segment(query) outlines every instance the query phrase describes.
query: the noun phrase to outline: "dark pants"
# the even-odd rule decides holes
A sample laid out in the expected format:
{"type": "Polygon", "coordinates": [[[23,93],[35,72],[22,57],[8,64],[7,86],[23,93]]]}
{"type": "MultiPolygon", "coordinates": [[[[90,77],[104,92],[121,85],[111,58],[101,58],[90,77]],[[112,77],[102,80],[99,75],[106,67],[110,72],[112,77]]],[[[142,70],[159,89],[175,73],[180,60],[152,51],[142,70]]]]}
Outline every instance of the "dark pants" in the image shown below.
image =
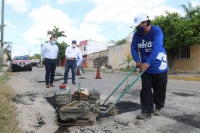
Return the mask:
{"type": "Polygon", "coordinates": [[[167,72],[156,74],[149,74],[145,72],[141,77],[142,81],[142,88],[140,94],[140,99],[141,103],[142,113],[153,113],[154,111],[154,103],[156,107],[158,109],[159,109],[163,108],[165,103],[166,94],[167,78],[167,72]],[[153,89],[153,94],[152,91],[152,87],[153,89]]]}
{"type": "Polygon", "coordinates": [[[64,80],[64,82],[67,82],[68,78],[68,73],[71,68],[72,76],[72,83],[75,83],[76,70],[77,62],[76,60],[72,61],[71,60],[67,60],[65,67],[64,80]]]}
{"type": "Polygon", "coordinates": [[[81,63],[79,66],[79,67],[82,71],[83,74],[84,72],[84,70],[81,63]]]}
{"type": "Polygon", "coordinates": [[[49,85],[49,77],[51,73],[50,81],[50,84],[52,84],[54,80],[54,78],[56,67],[57,62],[56,59],[45,59],[45,63],[46,73],[45,77],[46,81],[46,85],[49,85]]]}

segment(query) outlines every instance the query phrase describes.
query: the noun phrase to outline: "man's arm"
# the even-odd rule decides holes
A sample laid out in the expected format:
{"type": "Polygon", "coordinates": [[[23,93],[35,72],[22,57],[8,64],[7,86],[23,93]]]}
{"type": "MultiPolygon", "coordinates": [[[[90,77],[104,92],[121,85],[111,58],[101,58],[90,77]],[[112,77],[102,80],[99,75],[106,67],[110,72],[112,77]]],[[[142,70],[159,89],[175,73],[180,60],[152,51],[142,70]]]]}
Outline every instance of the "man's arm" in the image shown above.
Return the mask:
{"type": "Polygon", "coordinates": [[[136,42],[136,35],[133,35],[133,37],[131,45],[131,52],[132,56],[136,63],[136,65],[139,69],[141,65],[141,63],[140,58],[138,52],[138,48],[136,42]]]}
{"type": "Polygon", "coordinates": [[[44,56],[44,54],[46,49],[46,45],[44,44],[41,49],[41,54],[43,58],[44,56]]]}
{"type": "Polygon", "coordinates": [[[57,54],[58,56],[59,50],[58,45],[57,47],[57,54]]]}
{"type": "Polygon", "coordinates": [[[68,48],[68,46],[65,51],[65,55],[66,59],[69,59],[68,48]]]}

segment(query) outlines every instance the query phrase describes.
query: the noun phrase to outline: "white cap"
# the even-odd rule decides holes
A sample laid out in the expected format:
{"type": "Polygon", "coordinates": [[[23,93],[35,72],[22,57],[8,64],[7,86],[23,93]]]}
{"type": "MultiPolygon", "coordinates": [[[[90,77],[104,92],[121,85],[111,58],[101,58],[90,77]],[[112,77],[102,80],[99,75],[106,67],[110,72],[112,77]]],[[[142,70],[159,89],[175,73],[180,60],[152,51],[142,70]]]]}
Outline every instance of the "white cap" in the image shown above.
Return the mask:
{"type": "Polygon", "coordinates": [[[132,26],[130,27],[134,27],[137,26],[142,22],[148,20],[149,20],[148,16],[144,14],[139,14],[134,17],[134,22],[132,26]]]}

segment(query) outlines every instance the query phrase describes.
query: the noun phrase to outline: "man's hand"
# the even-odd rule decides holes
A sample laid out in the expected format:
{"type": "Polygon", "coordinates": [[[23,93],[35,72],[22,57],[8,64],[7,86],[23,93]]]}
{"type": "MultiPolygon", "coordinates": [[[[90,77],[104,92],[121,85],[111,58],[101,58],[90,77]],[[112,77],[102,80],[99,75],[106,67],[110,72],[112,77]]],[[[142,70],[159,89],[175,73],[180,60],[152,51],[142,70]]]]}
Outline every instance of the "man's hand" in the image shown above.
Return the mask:
{"type": "Polygon", "coordinates": [[[141,65],[141,71],[145,71],[149,66],[148,64],[144,63],[141,65]]]}
{"type": "Polygon", "coordinates": [[[136,65],[137,68],[141,68],[142,63],[141,62],[137,62],[136,65]]]}
{"type": "Polygon", "coordinates": [[[73,61],[74,59],[74,57],[72,57],[69,59],[73,61]]]}

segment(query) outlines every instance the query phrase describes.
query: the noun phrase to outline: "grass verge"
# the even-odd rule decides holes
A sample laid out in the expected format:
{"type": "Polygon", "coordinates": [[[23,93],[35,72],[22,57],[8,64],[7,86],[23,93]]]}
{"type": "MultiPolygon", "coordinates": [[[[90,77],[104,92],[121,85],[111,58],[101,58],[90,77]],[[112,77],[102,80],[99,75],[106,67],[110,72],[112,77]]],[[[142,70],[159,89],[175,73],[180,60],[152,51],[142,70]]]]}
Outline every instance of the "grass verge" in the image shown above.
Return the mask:
{"type": "Polygon", "coordinates": [[[97,70],[89,69],[84,69],[84,71],[89,72],[95,72],[97,70]]]}
{"type": "Polygon", "coordinates": [[[124,72],[130,72],[132,70],[129,68],[120,68],[119,71],[124,72]]]}
{"type": "Polygon", "coordinates": [[[21,131],[18,127],[18,121],[16,119],[16,110],[14,105],[12,101],[11,100],[14,95],[13,91],[10,86],[6,85],[6,81],[10,78],[8,76],[12,75],[12,73],[6,72],[4,75],[0,76],[0,133],[20,133],[21,131]]]}

